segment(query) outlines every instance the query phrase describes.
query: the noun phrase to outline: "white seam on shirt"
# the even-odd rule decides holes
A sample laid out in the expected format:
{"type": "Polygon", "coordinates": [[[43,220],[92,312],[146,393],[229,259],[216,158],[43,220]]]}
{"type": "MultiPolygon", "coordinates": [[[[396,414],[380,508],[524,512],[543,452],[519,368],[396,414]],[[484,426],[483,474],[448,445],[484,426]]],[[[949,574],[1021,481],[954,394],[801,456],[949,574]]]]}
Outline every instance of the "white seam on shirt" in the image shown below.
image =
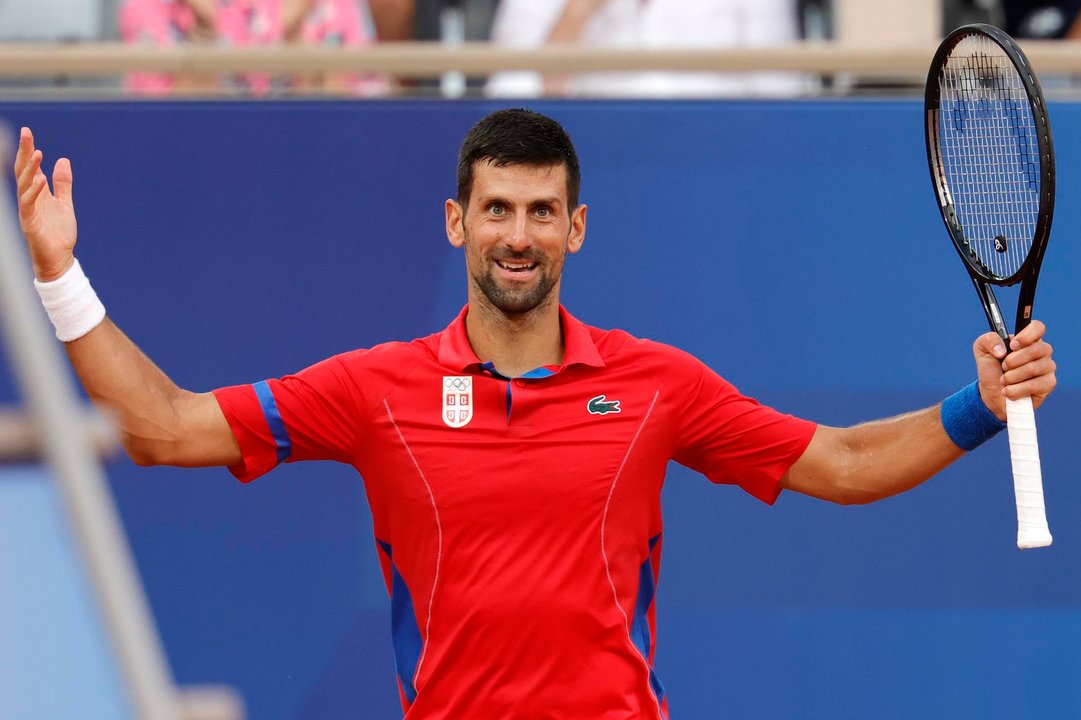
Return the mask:
{"type": "Polygon", "coordinates": [[[438,541],[436,562],[425,627],[425,634],[422,645],[422,649],[413,678],[414,689],[416,689],[416,681],[420,674],[429,644],[430,626],[436,588],[438,583],[442,552],[443,536],[439,514],[434,494],[427,478],[392,413],[388,400],[384,398],[383,403],[387,414],[402,444],[419,475],[428,493],[432,506],[436,524],[438,541]]]}
{"type": "MultiPolygon", "coordinates": [[[[642,659],[647,675],[646,680],[648,685],[650,669],[648,659],[642,656],[638,649],[630,639],[630,633],[629,618],[619,602],[618,595],[611,572],[605,544],[606,528],[606,523],[610,505],[617,484],[629,458],[645,425],[652,413],[659,396],[659,390],[655,390],[654,396],[644,417],[634,435],[620,464],[615,475],[607,497],[602,516],[600,535],[601,541],[601,553],[608,582],[612,590],[615,604],[623,618],[627,639],[631,644],[634,653],[642,659]]],[[[650,686],[650,694],[657,704],[658,716],[663,719],[664,715],[658,699],[650,686]]]]}

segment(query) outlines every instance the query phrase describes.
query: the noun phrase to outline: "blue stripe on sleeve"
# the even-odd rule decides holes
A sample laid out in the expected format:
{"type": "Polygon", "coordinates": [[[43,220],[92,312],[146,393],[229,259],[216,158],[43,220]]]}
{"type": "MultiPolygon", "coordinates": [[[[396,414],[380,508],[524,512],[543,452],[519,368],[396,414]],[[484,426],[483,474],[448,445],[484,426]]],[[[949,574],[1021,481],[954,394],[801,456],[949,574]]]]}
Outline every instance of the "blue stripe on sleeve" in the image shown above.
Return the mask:
{"type": "Polygon", "coordinates": [[[265,380],[252,385],[260,402],[272,436],[275,442],[277,450],[277,459],[278,463],[284,462],[291,454],[291,442],[271,389],[265,380]]]}

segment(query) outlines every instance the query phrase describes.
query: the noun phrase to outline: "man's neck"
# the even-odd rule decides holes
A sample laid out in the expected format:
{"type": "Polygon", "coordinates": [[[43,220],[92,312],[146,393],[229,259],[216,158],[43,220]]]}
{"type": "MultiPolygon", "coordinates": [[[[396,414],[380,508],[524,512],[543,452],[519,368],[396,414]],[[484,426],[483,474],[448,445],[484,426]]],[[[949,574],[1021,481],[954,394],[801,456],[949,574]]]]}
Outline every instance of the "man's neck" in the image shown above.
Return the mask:
{"type": "Polygon", "coordinates": [[[508,315],[486,303],[471,299],[466,320],[466,332],[474,352],[481,361],[492,362],[499,373],[507,377],[517,377],[536,368],[547,365],[558,365],[562,363],[564,350],[558,303],[554,300],[546,302],[529,312],[518,315],[508,315]]]}

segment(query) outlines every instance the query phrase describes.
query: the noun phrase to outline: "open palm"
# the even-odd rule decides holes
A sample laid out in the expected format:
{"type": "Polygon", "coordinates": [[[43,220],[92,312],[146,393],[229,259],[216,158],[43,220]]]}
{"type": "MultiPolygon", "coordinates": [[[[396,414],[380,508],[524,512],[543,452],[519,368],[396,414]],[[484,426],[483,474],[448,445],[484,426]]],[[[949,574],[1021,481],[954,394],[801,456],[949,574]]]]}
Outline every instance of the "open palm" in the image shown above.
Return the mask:
{"type": "Polygon", "coordinates": [[[77,226],[72,195],[73,176],[70,162],[65,158],[59,159],[54,166],[51,191],[46,177],[41,168],[43,153],[35,148],[33,135],[28,128],[22,128],[14,168],[16,180],[20,224],[27,241],[36,278],[43,282],[55,279],[64,273],[73,262],[73,251],[77,236],[77,226]]]}

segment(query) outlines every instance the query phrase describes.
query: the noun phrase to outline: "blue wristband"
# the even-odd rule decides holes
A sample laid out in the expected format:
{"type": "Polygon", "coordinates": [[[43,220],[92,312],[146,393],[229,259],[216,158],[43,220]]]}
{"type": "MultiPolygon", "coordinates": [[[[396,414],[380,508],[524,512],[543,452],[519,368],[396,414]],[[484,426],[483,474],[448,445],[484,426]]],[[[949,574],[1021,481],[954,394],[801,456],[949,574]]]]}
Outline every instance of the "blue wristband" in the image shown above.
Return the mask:
{"type": "Polygon", "coordinates": [[[971,451],[1004,429],[1006,425],[988,409],[980,396],[977,383],[974,382],[945,399],[941,406],[941,420],[946,433],[957,446],[966,451],[971,451]]]}

